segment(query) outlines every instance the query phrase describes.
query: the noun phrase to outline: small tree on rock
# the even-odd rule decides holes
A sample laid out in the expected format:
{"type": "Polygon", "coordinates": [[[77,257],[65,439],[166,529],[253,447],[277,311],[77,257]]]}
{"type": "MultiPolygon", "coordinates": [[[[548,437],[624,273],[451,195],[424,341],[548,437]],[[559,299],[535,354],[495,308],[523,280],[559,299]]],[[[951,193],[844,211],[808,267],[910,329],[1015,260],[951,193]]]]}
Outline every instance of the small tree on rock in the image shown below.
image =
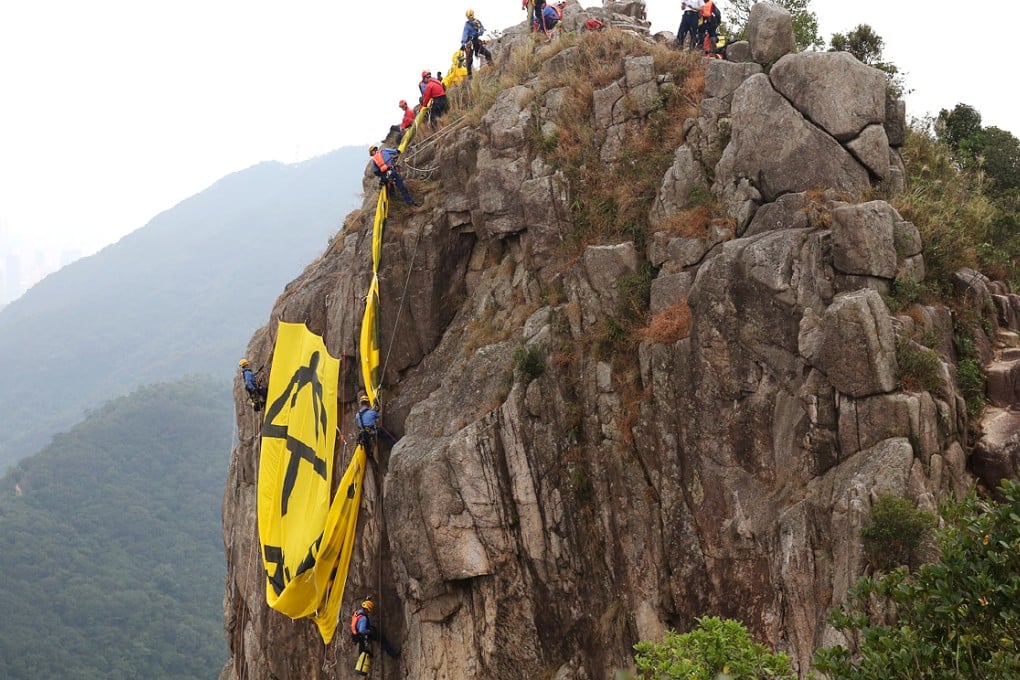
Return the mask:
{"type": "Polygon", "coordinates": [[[680,634],[668,630],[660,642],[643,641],[635,645],[638,677],[648,680],[716,680],[721,677],[737,680],[756,680],[762,678],[771,678],[777,680],[792,680],[796,676],[791,672],[789,658],[785,653],[773,654],[764,645],[754,642],[741,622],[733,620],[708,616],[697,619],[699,627],[687,633],[680,634]]]}
{"type": "Polygon", "coordinates": [[[831,614],[830,622],[856,642],[852,650],[839,645],[820,649],[814,657],[815,667],[833,680],[885,680],[893,677],[920,680],[951,678],[1020,678],[1020,484],[1007,480],[999,489],[1002,502],[984,502],[972,495],[947,517],[947,527],[937,532],[942,557],[936,562],[924,565],[914,574],[900,568],[875,579],[863,578],[851,592],[849,603],[831,614]],[[875,604],[885,602],[890,616],[877,613],[875,604]]]}

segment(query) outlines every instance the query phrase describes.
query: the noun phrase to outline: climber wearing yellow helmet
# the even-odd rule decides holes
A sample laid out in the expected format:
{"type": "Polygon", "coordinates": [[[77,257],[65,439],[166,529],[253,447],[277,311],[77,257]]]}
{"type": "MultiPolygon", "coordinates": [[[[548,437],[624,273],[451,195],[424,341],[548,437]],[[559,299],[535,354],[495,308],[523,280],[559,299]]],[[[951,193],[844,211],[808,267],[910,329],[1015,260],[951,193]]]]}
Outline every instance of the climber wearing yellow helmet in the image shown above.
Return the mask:
{"type": "Polygon", "coordinates": [[[242,358],[239,362],[239,368],[245,388],[249,397],[250,403],[254,411],[260,411],[265,403],[267,392],[266,388],[259,384],[256,372],[251,369],[250,363],[246,358],[242,358]]]}
{"type": "Polygon", "coordinates": [[[393,658],[399,658],[400,652],[394,648],[380,630],[373,625],[370,616],[375,610],[374,600],[367,596],[361,603],[360,607],[354,611],[350,624],[351,637],[359,646],[355,671],[357,675],[369,675],[371,662],[371,653],[369,644],[371,640],[379,640],[384,651],[393,658]]]}
{"type": "Polygon", "coordinates": [[[476,18],[472,9],[468,9],[465,14],[467,19],[462,33],[461,46],[465,52],[466,58],[467,78],[472,78],[474,55],[485,56],[487,64],[491,65],[493,61],[492,55],[482,42],[481,38],[485,30],[481,22],[476,18]]]}

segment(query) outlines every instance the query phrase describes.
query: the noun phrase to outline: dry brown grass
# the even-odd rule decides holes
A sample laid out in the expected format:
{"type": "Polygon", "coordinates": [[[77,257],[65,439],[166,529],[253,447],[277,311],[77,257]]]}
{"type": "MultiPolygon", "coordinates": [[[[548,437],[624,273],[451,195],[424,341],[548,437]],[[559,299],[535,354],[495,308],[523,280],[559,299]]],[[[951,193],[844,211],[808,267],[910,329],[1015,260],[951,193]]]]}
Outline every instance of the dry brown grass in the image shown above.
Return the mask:
{"type": "Polygon", "coordinates": [[[711,218],[711,210],[706,206],[696,206],[670,215],[657,229],[658,232],[663,232],[671,235],[689,238],[707,237],[711,218]]]}
{"type": "Polygon", "coordinates": [[[692,320],[691,311],[686,300],[679,300],[660,312],[654,315],[646,328],[641,330],[640,335],[643,340],[664,344],[674,343],[689,336],[691,329],[692,320]]]}
{"type": "Polygon", "coordinates": [[[916,328],[922,329],[925,325],[926,319],[924,312],[918,305],[913,305],[908,308],[900,312],[913,320],[916,328]]]}
{"type": "Polygon", "coordinates": [[[683,141],[683,121],[696,112],[704,85],[703,64],[687,54],[644,43],[626,34],[608,32],[585,36],[578,44],[576,58],[579,72],[590,68],[591,78],[577,78],[575,73],[565,74],[549,85],[569,88],[559,119],[561,130],[554,149],[546,156],[554,165],[567,171],[574,197],[575,244],[586,245],[629,238],[640,247],[647,237],[647,214],[663,174],[673,159],[673,152],[683,141]],[[623,76],[623,55],[652,54],[657,73],[667,72],[673,83],[663,87],[661,101],[640,125],[632,126],[624,138],[616,161],[608,165],[599,158],[605,135],[595,128],[592,116],[594,91],[610,84],[623,76]]]}

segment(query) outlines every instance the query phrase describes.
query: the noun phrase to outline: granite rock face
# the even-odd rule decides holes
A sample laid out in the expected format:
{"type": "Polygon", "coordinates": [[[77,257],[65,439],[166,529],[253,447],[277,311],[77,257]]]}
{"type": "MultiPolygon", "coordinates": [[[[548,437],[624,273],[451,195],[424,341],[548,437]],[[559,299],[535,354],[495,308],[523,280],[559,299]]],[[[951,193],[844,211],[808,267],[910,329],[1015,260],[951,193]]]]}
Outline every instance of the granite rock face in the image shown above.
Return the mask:
{"type": "MultiPolygon", "coordinates": [[[[965,401],[957,389],[949,310],[929,306],[909,316],[891,314],[880,293],[900,277],[924,278],[919,232],[884,201],[858,201],[877,180],[875,144],[890,144],[886,103],[875,109],[868,94],[819,83],[826,96],[845,98],[819,113],[805,81],[847,66],[839,55],[816,55],[805,66],[783,66],[792,42],[782,8],[758,2],[752,11],[751,50],[757,63],[707,62],[705,97],[649,202],[646,242],[571,243],[573,204],[580,195],[567,173],[528,148],[535,129],[552,136],[563,127],[564,88],[547,88],[546,77],[576,68],[577,51],[561,50],[523,84],[501,91],[477,125],[450,126],[439,143],[408,151],[408,165],[434,169],[422,208],[393,207],[384,233],[380,328],[384,346],[385,424],[401,438],[370,469],[342,616],[366,593],[376,595],[383,632],[403,651],[399,661],[376,655],[375,668],[381,678],[604,678],[632,664],[632,645],[711,614],[741,619],[757,638],[788,652],[805,678],[815,648],[840,640],[824,619],[868,566],[858,535],[876,498],[897,493],[928,509],[971,486],[965,401]],[[680,308],[689,311],[689,328],[666,341],[638,336],[625,352],[613,347],[613,330],[634,303],[634,281],[648,284],[649,319],[680,308]],[[933,392],[902,392],[896,346],[923,336],[937,357],[941,384],[933,392]],[[694,234],[671,231],[674,222],[710,193],[727,215],[694,234]],[[527,353],[542,360],[527,370],[519,359],[527,353]]],[[[293,621],[266,608],[255,521],[259,429],[237,385],[238,432],[223,507],[228,576],[223,612],[231,656],[222,678],[353,678],[353,651],[342,630],[327,648],[309,621],[293,621]]],[[[354,359],[370,264],[374,182],[366,180],[365,207],[349,216],[327,251],[281,293],[266,326],[255,333],[245,356],[269,365],[278,320],[305,322],[335,356],[354,359]]],[[[626,57],[619,78],[593,92],[587,119],[599,132],[601,163],[626,163],[618,142],[649,127],[674,84],[648,53],[626,57]]],[[[1016,428],[996,420],[976,465],[986,485],[1018,469],[1016,428]]],[[[973,273],[958,276],[958,284],[999,312],[1003,334],[1019,316],[1018,297],[973,273]]],[[[352,361],[342,370],[341,403],[349,442],[360,378],[352,361]]],[[[493,44],[498,59],[514,49],[534,49],[521,26],[493,44]]],[[[352,453],[339,444],[338,471],[352,453]]]]}

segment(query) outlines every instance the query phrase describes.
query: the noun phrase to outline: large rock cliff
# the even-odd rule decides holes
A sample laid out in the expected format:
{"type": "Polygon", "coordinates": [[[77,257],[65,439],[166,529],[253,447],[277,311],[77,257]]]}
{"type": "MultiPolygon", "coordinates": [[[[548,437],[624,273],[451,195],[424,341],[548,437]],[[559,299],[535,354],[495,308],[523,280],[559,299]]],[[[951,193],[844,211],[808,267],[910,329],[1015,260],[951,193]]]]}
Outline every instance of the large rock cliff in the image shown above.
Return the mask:
{"type": "MultiPolygon", "coordinates": [[[[903,187],[903,106],[887,99],[884,76],[845,54],[788,54],[789,14],[760,2],[752,12],[752,42],[731,49],[731,62],[669,52],[635,28],[572,36],[536,45],[520,26],[494,45],[500,70],[477,75],[474,109],[418,142],[405,167],[425,207],[393,209],[383,247],[381,334],[385,363],[385,423],[401,438],[370,471],[344,610],[368,592],[378,597],[384,633],[404,650],[399,661],[376,657],[377,673],[386,678],[605,678],[630,665],[633,644],[712,613],[743,620],[757,638],[788,652],[803,673],[816,646],[840,640],[823,618],[867,567],[859,534],[878,495],[901,494],[927,510],[970,487],[967,409],[955,381],[951,311],[931,305],[894,317],[883,299],[894,283],[924,279],[919,232],[885,200],[903,187]],[[937,353],[938,387],[903,391],[897,356],[903,345],[937,353]]],[[[325,648],[310,621],[291,621],[267,608],[255,526],[258,426],[238,399],[239,436],[223,505],[229,575],[224,607],[231,659],[224,678],[353,678],[352,646],[342,633],[325,648]]],[[[261,364],[271,356],[277,319],[306,323],[336,356],[354,357],[367,284],[374,185],[367,177],[365,206],[351,215],[325,254],[287,287],[248,350],[261,364]]],[[[987,459],[988,481],[1016,470],[1014,420],[987,459]]],[[[1020,311],[1018,296],[979,282],[1007,325],[1020,311]]],[[[354,369],[343,373],[343,406],[349,410],[359,388],[354,369]]],[[[575,29],[586,17],[571,3],[564,22],[575,29]]]]}

